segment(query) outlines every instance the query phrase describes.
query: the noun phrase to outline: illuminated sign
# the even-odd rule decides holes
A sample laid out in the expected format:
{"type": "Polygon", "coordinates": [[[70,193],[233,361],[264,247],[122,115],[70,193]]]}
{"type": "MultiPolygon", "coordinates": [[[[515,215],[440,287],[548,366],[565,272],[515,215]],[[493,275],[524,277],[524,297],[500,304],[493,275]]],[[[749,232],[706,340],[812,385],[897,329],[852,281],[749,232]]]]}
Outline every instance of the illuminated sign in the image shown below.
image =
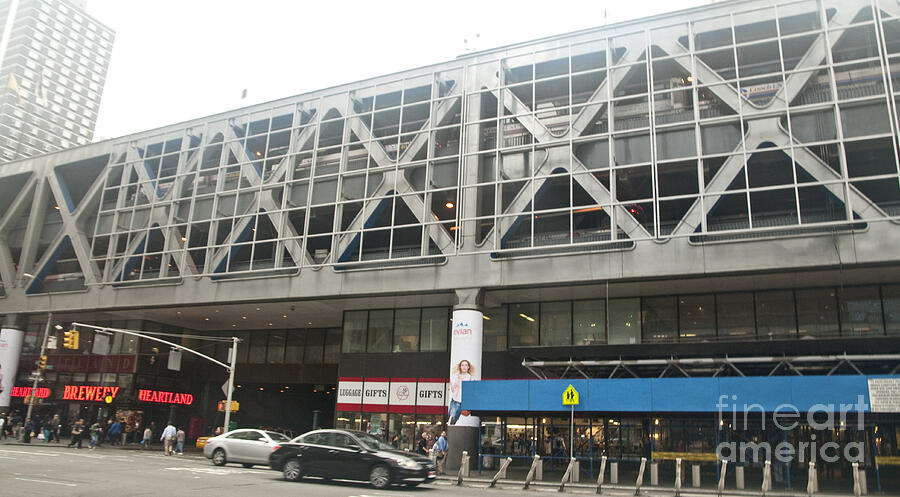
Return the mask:
{"type": "MultiPolygon", "coordinates": [[[[32,391],[32,387],[13,387],[11,391],[11,397],[26,397],[30,395],[32,391]]],[[[50,389],[42,387],[35,390],[35,398],[48,398],[50,395],[50,389]]]]}
{"type": "Polygon", "coordinates": [[[93,401],[111,403],[115,398],[120,387],[97,386],[77,385],[66,385],[64,388],[63,400],[93,401]]]}
{"type": "Polygon", "coordinates": [[[193,401],[193,395],[191,394],[170,392],[150,390],[146,390],[140,389],[138,397],[138,401],[150,402],[174,404],[191,405],[193,401]]]}

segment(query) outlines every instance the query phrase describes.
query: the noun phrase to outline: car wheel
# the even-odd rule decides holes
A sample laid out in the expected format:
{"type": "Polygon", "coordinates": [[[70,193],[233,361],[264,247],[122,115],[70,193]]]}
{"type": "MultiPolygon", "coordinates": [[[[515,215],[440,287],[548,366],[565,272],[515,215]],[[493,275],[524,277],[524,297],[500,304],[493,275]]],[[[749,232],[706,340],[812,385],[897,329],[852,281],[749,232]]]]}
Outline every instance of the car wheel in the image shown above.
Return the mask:
{"type": "Polygon", "coordinates": [[[242,464],[244,468],[248,468],[248,469],[253,467],[255,465],[248,463],[244,463],[242,464]]]}
{"type": "Polygon", "coordinates": [[[219,466],[223,466],[227,463],[226,455],[224,450],[220,448],[215,449],[212,455],[212,461],[214,465],[219,466]]]}
{"type": "Polygon", "coordinates": [[[377,489],[382,489],[388,487],[390,484],[390,473],[388,468],[383,465],[378,465],[373,467],[370,473],[370,484],[377,489]]]}
{"type": "Polygon", "coordinates": [[[292,458],[285,462],[283,469],[283,475],[286,480],[291,481],[298,481],[302,478],[302,474],[300,462],[296,458],[292,458]]]}

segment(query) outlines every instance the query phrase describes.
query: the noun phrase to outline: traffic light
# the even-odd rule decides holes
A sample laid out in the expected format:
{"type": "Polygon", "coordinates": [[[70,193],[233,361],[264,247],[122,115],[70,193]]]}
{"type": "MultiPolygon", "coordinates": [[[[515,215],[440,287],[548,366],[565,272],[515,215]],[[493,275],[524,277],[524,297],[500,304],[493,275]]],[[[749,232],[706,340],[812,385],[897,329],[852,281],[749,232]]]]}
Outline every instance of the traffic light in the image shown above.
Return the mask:
{"type": "Polygon", "coordinates": [[[41,370],[45,370],[47,366],[48,355],[42,355],[40,358],[40,366],[39,366],[41,370]]]}
{"type": "Polygon", "coordinates": [[[63,347],[69,349],[79,349],[79,330],[73,330],[64,331],[63,347]]]}

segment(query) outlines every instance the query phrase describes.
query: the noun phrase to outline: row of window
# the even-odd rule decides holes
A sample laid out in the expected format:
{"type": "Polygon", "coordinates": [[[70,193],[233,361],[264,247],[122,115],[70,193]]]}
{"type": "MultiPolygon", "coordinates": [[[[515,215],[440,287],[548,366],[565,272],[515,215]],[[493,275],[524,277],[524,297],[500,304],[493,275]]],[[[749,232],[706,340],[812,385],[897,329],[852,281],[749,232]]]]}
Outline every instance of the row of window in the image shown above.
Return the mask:
{"type": "Polygon", "coordinates": [[[399,352],[435,352],[447,350],[450,322],[449,307],[431,307],[419,309],[394,309],[350,311],[345,312],[343,323],[343,343],[342,352],[347,353],[369,352],[374,353],[399,352]]]}

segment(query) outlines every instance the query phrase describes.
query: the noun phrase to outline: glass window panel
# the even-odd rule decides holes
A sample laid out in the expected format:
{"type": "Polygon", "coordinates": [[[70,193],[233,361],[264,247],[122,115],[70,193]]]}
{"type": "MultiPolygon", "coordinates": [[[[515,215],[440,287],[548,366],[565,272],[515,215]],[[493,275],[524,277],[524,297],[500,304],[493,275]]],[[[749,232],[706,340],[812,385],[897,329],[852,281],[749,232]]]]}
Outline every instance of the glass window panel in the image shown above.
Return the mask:
{"type": "Polygon", "coordinates": [[[596,300],[576,301],[573,304],[573,345],[588,345],[606,343],[606,305],[605,301],[601,299],[596,300]]]}
{"type": "Polygon", "coordinates": [[[535,303],[529,304],[511,304],[509,314],[509,343],[510,347],[521,346],[533,346],[538,345],[538,332],[539,304],[535,303]]]}
{"type": "Polygon", "coordinates": [[[884,285],[882,289],[883,304],[884,308],[885,324],[887,333],[893,335],[900,334],[900,285],[884,285]]]}
{"type": "Polygon", "coordinates": [[[861,104],[842,104],[840,107],[842,128],[844,133],[845,138],[884,133],[890,132],[890,123],[888,115],[888,110],[883,99],[876,102],[868,102],[861,104]]]}
{"type": "Polygon", "coordinates": [[[341,329],[337,328],[331,328],[326,331],[326,338],[324,356],[324,363],[329,364],[338,364],[341,347],[341,329]]]}
{"type": "Polygon", "coordinates": [[[421,333],[420,331],[421,341],[420,350],[424,352],[427,351],[446,351],[450,321],[447,307],[437,307],[435,308],[423,308],[422,311],[421,333]]]}
{"type": "Polygon", "coordinates": [[[507,307],[504,305],[498,308],[490,308],[484,310],[483,327],[483,343],[484,351],[505,351],[507,348],[507,307]]]}
{"type": "Polygon", "coordinates": [[[720,294],[716,296],[717,318],[718,336],[739,337],[753,337],[755,333],[755,319],[752,293],[736,293],[720,294]]]}
{"type": "Polygon", "coordinates": [[[798,323],[798,331],[800,335],[805,336],[817,337],[838,334],[839,327],[838,322],[836,295],[833,288],[820,288],[818,289],[811,289],[797,290],[796,295],[798,323]]]}
{"type": "Polygon", "coordinates": [[[673,341],[677,340],[678,322],[677,298],[673,296],[666,296],[664,297],[651,297],[643,299],[642,318],[642,331],[644,341],[673,341]]]}
{"type": "Polygon", "coordinates": [[[304,348],[304,334],[298,330],[293,330],[287,334],[284,364],[300,364],[303,362],[304,348]]]}
{"type": "Polygon", "coordinates": [[[571,302],[546,302],[541,304],[540,317],[541,317],[540,326],[540,341],[541,345],[553,346],[556,345],[572,345],[572,311],[571,302]]]}
{"type": "Polygon", "coordinates": [[[755,298],[756,320],[759,338],[769,339],[792,335],[796,332],[794,296],[791,290],[770,291],[756,292],[755,298]]]}
{"type": "Polygon", "coordinates": [[[636,344],[641,342],[640,301],[639,297],[629,299],[613,299],[609,301],[609,329],[608,344],[636,344]]]}
{"type": "Polygon", "coordinates": [[[396,311],[395,316],[395,322],[393,346],[393,352],[411,352],[418,351],[419,339],[420,317],[420,309],[401,309],[396,311]]]}
{"type": "Polygon", "coordinates": [[[312,329],[307,331],[306,338],[304,362],[307,364],[321,364],[323,361],[323,355],[325,331],[324,329],[312,329]]]}
{"type": "Polygon", "coordinates": [[[701,340],[705,338],[715,337],[716,331],[714,300],[714,295],[688,295],[679,298],[679,313],[680,339],[689,340],[701,340]]]}
{"type": "Polygon", "coordinates": [[[345,353],[356,353],[365,352],[366,336],[368,312],[364,310],[360,311],[349,311],[344,313],[343,334],[343,344],[342,351],[345,353]]]}
{"type": "Polygon", "coordinates": [[[865,286],[863,287],[849,287],[841,289],[840,294],[841,335],[879,335],[884,333],[882,306],[878,286],[865,286]]]}
{"type": "Polygon", "coordinates": [[[251,364],[264,364],[266,361],[266,349],[268,334],[264,331],[257,331],[255,332],[251,332],[250,339],[250,343],[248,361],[251,364]]]}
{"type": "Polygon", "coordinates": [[[390,352],[392,342],[393,310],[380,310],[376,311],[370,311],[369,316],[367,348],[367,352],[390,352]]]}
{"type": "Polygon", "coordinates": [[[285,348],[286,336],[284,331],[272,332],[269,337],[266,362],[269,364],[280,364],[284,363],[285,355],[285,348]]]}

